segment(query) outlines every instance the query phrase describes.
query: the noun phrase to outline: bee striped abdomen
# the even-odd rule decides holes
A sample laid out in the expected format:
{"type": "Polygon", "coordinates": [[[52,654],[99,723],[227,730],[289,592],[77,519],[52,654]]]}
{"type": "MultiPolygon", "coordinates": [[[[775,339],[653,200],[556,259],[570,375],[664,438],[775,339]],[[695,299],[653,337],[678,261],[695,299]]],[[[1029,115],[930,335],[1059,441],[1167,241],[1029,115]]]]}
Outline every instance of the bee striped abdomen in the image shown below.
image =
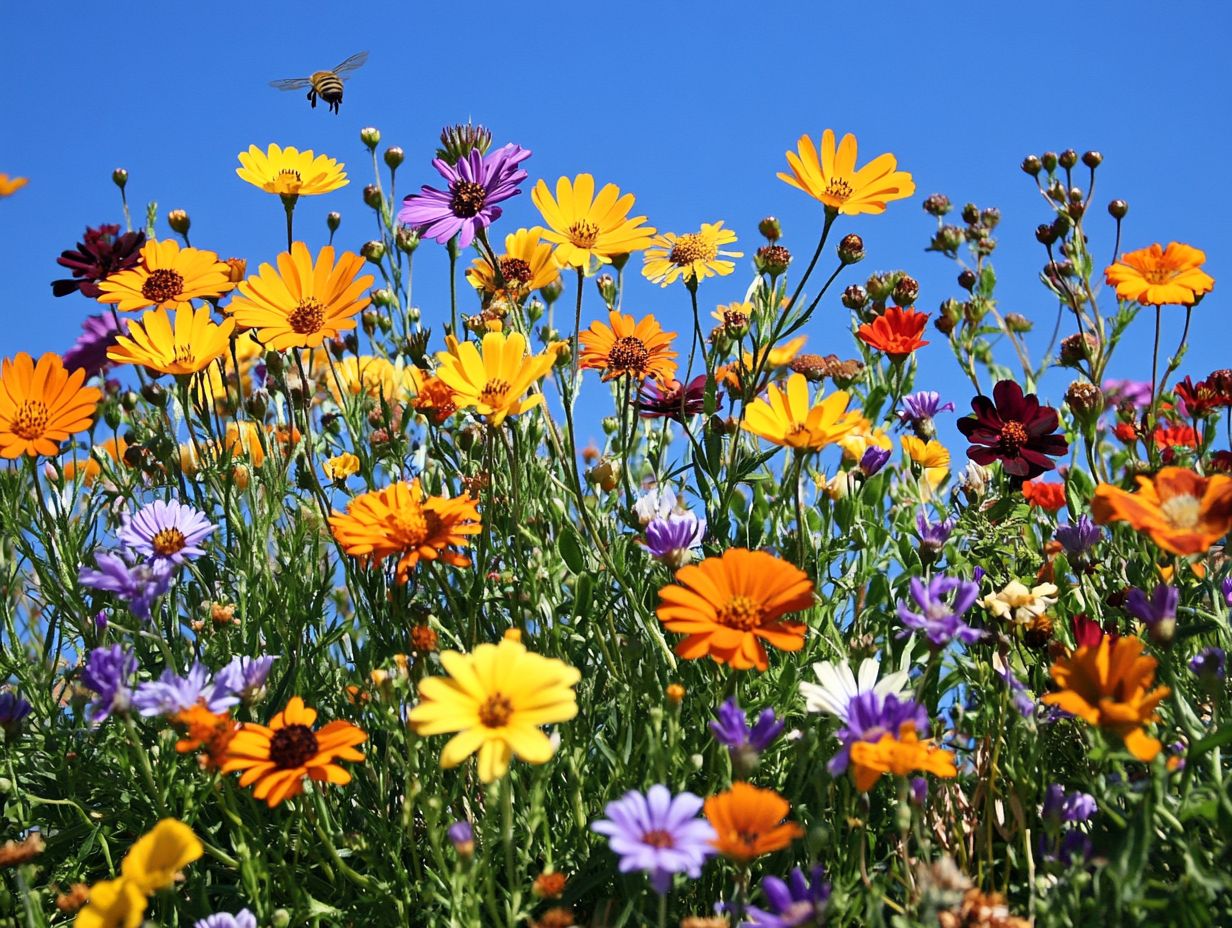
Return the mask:
{"type": "Polygon", "coordinates": [[[343,97],[343,81],[337,74],[331,71],[315,72],[311,77],[313,95],[319,95],[327,104],[332,112],[337,112],[343,97]]]}

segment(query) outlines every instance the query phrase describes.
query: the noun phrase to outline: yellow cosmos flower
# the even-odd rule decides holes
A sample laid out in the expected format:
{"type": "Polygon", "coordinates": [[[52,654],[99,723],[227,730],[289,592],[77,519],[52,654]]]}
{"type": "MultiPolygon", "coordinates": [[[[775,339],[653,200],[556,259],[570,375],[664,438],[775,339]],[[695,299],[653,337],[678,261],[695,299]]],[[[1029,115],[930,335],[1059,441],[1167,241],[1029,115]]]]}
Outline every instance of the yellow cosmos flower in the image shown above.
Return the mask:
{"type": "Polygon", "coordinates": [[[293,147],[282,148],[272,142],[264,153],[253,144],[248,150],[237,155],[242,166],[235,171],[240,178],[269,193],[301,196],[324,194],[343,187],[348,183],[343,164],[324,155],[315,156],[312,150],[300,151],[293,147]]]}
{"type": "Polygon", "coordinates": [[[1214,279],[1200,269],[1206,260],[1205,252],[1185,244],[1172,242],[1165,248],[1158,244],[1124,254],[1119,261],[1105,269],[1106,283],[1115,286],[1118,299],[1137,302],[1146,305],[1194,305],[1207,293],[1213,289],[1214,279]]]}
{"type": "Polygon", "coordinates": [[[204,849],[202,843],[187,825],[175,819],[169,818],[162,820],[132,846],[122,863],[122,877],[130,881],[146,894],[171,886],[177,873],[190,863],[201,857],[204,849]]]}
{"type": "Polygon", "coordinates": [[[559,660],[531,653],[519,642],[506,637],[496,644],[480,644],[471,655],[445,650],[439,656],[448,677],[428,677],[419,684],[420,701],[407,716],[417,735],[424,736],[457,732],[444,748],[439,762],[444,769],[455,767],[478,750],[480,780],[486,784],[505,776],[513,755],[530,764],[544,764],[554,755],[554,746],[540,726],[572,720],[578,712],[574,687],[580,680],[580,672],[559,660]]]}
{"type": "Polygon", "coordinates": [[[798,141],[797,153],[786,152],[792,173],[777,173],[778,178],[810,195],[825,205],[827,211],[849,215],[864,213],[877,214],[883,213],[887,202],[907,197],[914,193],[915,186],[910,173],[898,171],[895,157],[891,154],[882,154],[860,169],[856,170],[857,142],[852,134],[845,134],[836,147],[834,130],[826,129],[817,147],[806,133],[798,141]]]}
{"type": "Polygon", "coordinates": [[[12,177],[5,173],[0,173],[0,197],[8,197],[29,183],[27,178],[14,176],[12,177]]]}
{"type": "Polygon", "coordinates": [[[349,453],[344,453],[330,458],[323,462],[322,467],[325,474],[332,482],[343,482],[349,477],[359,472],[360,468],[360,461],[356,455],[349,453]]]}
{"type": "Polygon", "coordinates": [[[452,390],[457,408],[473,408],[493,426],[500,426],[507,416],[519,414],[540,404],[544,400],[541,392],[526,398],[525,392],[551,370],[557,356],[554,347],[534,356],[527,354],[527,339],[519,333],[489,332],[483,336],[482,355],[474,343],[469,341],[457,344],[455,353],[450,351],[438,353],[437,377],[452,390]]]}
{"type": "Polygon", "coordinates": [[[807,380],[802,374],[793,374],[787,381],[785,390],[773,384],[768,387],[768,401],[758,398],[748,406],[742,428],[777,445],[811,451],[815,451],[837,442],[859,426],[861,415],[847,412],[850,395],[844,391],[838,391],[810,406],[807,380]]]}
{"type": "Polygon", "coordinates": [[[331,392],[336,402],[341,402],[342,395],[338,385],[349,396],[363,395],[378,402],[382,397],[388,405],[396,405],[417,394],[425,376],[418,368],[405,366],[400,361],[396,364],[378,356],[364,355],[359,357],[348,355],[334,366],[337,378],[327,372],[326,377],[331,392]]]}
{"type": "Polygon", "coordinates": [[[567,177],[558,178],[555,199],[543,179],[539,180],[532,192],[532,201],[549,227],[543,234],[544,239],[556,244],[555,257],[560,265],[586,269],[594,262],[609,264],[613,256],[627,254],[644,249],[650,242],[657,229],[643,226],[645,216],[627,217],[635,201],[633,194],[622,194],[615,184],[605,184],[596,197],[594,177],[589,174],[578,174],[571,183],[567,177]]]}
{"type": "Polygon", "coordinates": [[[715,223],[703,223],[699,232],[682,234],[665,233],[655,238],[644,254],[643,276],[664,287],[679,279],[699,281],[711,276],[725,276],[731,274],[735,266],[728,258],[742,257],[744,253],[721,250],[721,246],[736,242],[737,238],[734,232],[723,228],[722,221],[715,223]]]}
{"type": "Polygon", "coordinates": [[[852,413],[858,417],[857,424],[852,432],[840,439],[838,443],[843,450],[843,457],[850,461],[859,462],[870,447],[875,447],[888,451],[892,449],[892,439],[882,428],[873,426],[871,422],[860,413],[852,413]]]}
{"type": "Polygon", "coordinates": [[[949,451],[935,438],[926,442],[915,436],[906,435],[900,438],[904,452],[911,461],[922,469],[930,489],[935,490],[949,474],[951,459],[949,451]]]}
{"type": "MultiPolygon", "coordinates": [[[[521,228],[505,237],[505,252],[496,258],[504,283],[504,292],[518,299],[559,279],[559,267],[553,254],[552,244],[543,240],[544,230],[540,225],[529,228],[521,228]]],[[[466,271],[467,281],[476,289],[489,297],[501,290],[494,268],[486,257],[478,257],[466,271]]]]}
{"type": "Polygon", "coordinates": [[[173,239],[161,241],[150,240],[142,247],[140,265],[111,275],[99,283],[98,302],[115,305],[120,312],[136,311],[152,306],[167,309],[190,308],[192,300],[215,299],[233,289],[230,266],[211,251],[181,246],[173,239]]]}
{"type": "Polygon", "coordinates": [[[114,362],[138,365],[167,374],[185,375],[199,372],[227,352],[231,335],[235,327],[235,319],[227,319],[220,325],[213,323],[209,306],[189,308],[175,310],[174,327],[169,313],[164,308],[145,312],[141,321],[130,324],[128,335],[117,335],[115,346],[107,351],[108,358],[114,362]]]}

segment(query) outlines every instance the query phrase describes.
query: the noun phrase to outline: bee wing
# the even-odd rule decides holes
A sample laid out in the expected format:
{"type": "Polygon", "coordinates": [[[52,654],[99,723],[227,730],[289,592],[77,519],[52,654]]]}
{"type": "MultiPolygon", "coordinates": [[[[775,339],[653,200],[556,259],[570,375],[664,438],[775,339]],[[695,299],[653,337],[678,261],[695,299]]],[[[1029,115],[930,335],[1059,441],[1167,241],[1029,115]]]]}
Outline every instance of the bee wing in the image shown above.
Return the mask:
{"type": "Polygon", "coordinates": [[[283,79],[270,82],[270,86],[283,91],[303,89],[311,86],[311,78],[296,78],[294,79],[283,79]]]}
{"type": "Polygon", "coordinates": [[[346,74],[359,68],[365,63],[368,57],[368,51],[362,51],[349,57],[333,69],[333,73],[341,78],[346,74]]]}

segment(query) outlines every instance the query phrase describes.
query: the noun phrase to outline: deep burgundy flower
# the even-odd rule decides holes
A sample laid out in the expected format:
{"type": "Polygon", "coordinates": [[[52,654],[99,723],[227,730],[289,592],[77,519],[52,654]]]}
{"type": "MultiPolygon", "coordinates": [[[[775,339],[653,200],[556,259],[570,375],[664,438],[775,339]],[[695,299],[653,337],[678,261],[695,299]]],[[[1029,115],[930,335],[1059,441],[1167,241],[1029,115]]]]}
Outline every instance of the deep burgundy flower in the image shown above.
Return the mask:
{"type": "MultiPolygon", "coordinates": [[[[693,379],[686,386],[673,379],[661,387],[649,377],[641,388],[635,402],[642,418],[670,418],[678,421],[682,421],[682,415],[694,415],[704,411],[706,375],[702,374],[693,379]]],[[[717,405],[721,405],[721,398],[716,396],[717,405]]]]}
{"type": "Polygon", "coordinates": [[[63,251],[56,263],[72,271],[72,278],[52,281],[53,296],[61,297],[77,291],[90,298],[96,298],[101,292],[97,284],[116,272],[133,267],[140,261],[140,251],[145,242],[145,233],[138,231],[119,234],[119,225],[104,224],[97,228],[87,228],[83,240],[73,249],[63,251]]]}
{"type": "Polygon", "coordinates": [[[1021,388],[1013,381],[1005,380],[995,384],[992,399],[980,394],[972,400],[973,414],[960,419],[957,424],[959,429],[972,443],[967,452],[969,459],[986,466],[997,460],[1001,461],[1005,472],[1016,477],[1031,479],[1056,468],[1050,457],[1064,456],[1070,447],[1063,435],[1057,434],[1059,419],[1056,409],[1040,404],[1035,394],[1024,395],[1021,388]]]}
{"type": "Polygon", "coordinates": [[[129,319],[117,317],[113,312],[88,316],[82,321],[82,331],[73,345],[63,355],[64,366],[70,371],[85,369],[87,378],[91,378],[109,366],[107,355],[108,349],[114,346],[118,335],[127,334],[130,323],[129,319]]]}

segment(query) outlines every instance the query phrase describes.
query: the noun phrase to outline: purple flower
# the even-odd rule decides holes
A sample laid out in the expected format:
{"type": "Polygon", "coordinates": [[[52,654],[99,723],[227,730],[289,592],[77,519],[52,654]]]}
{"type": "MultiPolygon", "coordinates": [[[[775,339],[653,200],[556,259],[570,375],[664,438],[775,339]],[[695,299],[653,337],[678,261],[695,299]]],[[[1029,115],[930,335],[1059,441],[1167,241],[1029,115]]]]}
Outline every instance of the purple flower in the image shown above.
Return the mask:
{"type": "Polygon", "coordinates": [[[1226,664],[1226,655],[1223,649],[1215,646],[1209,646],[1203,650],[1190,661],[1189,666],[1192,672],[1205,681],[1221,681],[1225,678],[1226,664]]]}
{"type": "Polygon", "coordinates": [[[946,518],[937,523],[931,523],[925,513],[921,512],[917,514],[916,522],[922,556],[926,556],[930,560],[940,553],[952,533],[955,524],[953,520],[946,518]]]}
{"type": "Polygon", "coordinates": [[[1074,558],[1084,558],[1091,549],[1103,539],[1103,530],[1088,516],[1084,514],[1079,517],[1078,521],[1059,525],[1055,532],[1055,537],[1062,545],[1070,556],[1074,558]]]}
{"type": "Polygon", "coordinates": [[[474,852],[474,835],[473,828],[470,822],[465,820],[460,820],[451,825],[447,831],[447,836],[459,855],[465,857],[471,857],[474,852]]]}
{"type": "Polygon", "coordinates": [[[1221,591],[1225,601],[1225,604],[1232,608],[1232,576],[1231,576],[1224,579],[1221,583],[1221,591]]]}
{"type": "Polygon", "coordinates": [[[911,802],[917,806],[923,806],[927,803],[929,789],[927,779],[923,777],[914,777],[909,780],[909,797],[911,802]]]}
{"type": "Polygon", "coordinates": [[[112,313],[87,316],[82,324],[82,331],[72,346],[63,354],[63,363],[70,372],[79,369],[85,369],[87,379],[96,375],[110,363],[106,355],[107,350],[115,345],[117,334],[127,334],[130,324],[128,319],[119,319],[112,313]]]}
{"type": "Polygon", "coordinates": [[[746,913],[749,920],[743,922],[742,928],[800,928],[823,925],[825,921],[825,912],[831,889],[822,866],[816,865],[807,876],[800,868],[793,869],[786,882],[770,875],[762,880],[762,890],[770,907],[769,911],[750,906],[746,913]]]}
{"type": "Polygon", "coordinates": [[[148,564],[138,564],[130,555],[127,559],[116,553],[99,551],[94,555],[98,571],[83,567],[79,570],[78,581],[90,588],[114,594],[128,605],[133,615],[143,621],[149,619],[151,606],[155,599],[167,592],[175,569],[174,565],[166,561],[158,561],[148,564]]]}
{"type": "Polygon", "coordinates": [[[217,673],[217,680],[245,702],[254,701],[262,690],[276,656],[262,656],[256,657],[236,656],[217,673]]]}
{"type": "Polygon", "coordinates": [[[953,412],[956,408],[953,402],[942,404],[940,394],[934,391],[920,391],[902,398],[902,408],[897,414],[901,425],[910,426],[917,436],[924,440],[935,437],[936,431],[933,420],[938,413],[948,411],[953,412]]]}
{"type": "Polygon", "coordinates": [[[762,710],[753,726],[749,727],[746,714],[733,696],[723,703],[718,710],[717,718],[708,724],[718,742],[727,747],[734,757],[738,752],[752,753],[753,757],[763,752],[784,729],[784,723],[778,720],[772,707],[762,710]]]}
{"type": "Polygon", "coordinates": [[[1016,676],[1008,664],[998,656],[994,661],[994,669],[1009,689],[1012,703],[1016,711],[1025,719],[1031,718],[1035,711],[1035,704],[1026,686],[1016,676]]]}
{"type": "Polygon", "coordinates": [[[127,713],[131,705],[132,693],[130,681],[137,668],[136,655],[117,644],[110,647],[100,647],[91,651],[82,674],[82,682],[97,694],[97,698],[86,708],[86,719],[96,724],[101,724],[113,713],[127,713]]]}
{"type": "Polygon", "coordinates": [[[133,706],[144,716],[173,716],[201,703],[212,713],[221,714],[238,703],[239,699],[224,680],[211,680],[208,670],[199,663],[195,663],[183,678],[170,669],[165,669],[158,680],[140,684],[132,700],[133,706]]]}
{"type": "Polygon", "coordinates": [[[1153,636],[1161,635],[1170,639],[1176,623],[1177,608],[1179,599],[1179,589],[1165,584],[1159,584],[1149,597],[1143,590],[1136,588],[1131,589],[1125,599],[1124,608],[1131,615],[1145,623],[1153,636]]]}
{"type": "Polygon", "coordinates": [[[0,693],[0,727],[5,733],[8,738],[16,734],[22,723],[32,710],[31,704],[13,692],[5,691],[0,693]]]}
{"type": "Polygon", "coordinates": [[[900,697],[890,693],[884,695],[872,690],[859,693],[847,704],[847,715],[844,726],[837,734],[841,742],[841,750],[827,763],[827,770],[836,777],[846,771],[849,764],[851,747],[858,741],[877,742],[885,733],[897,737],[903,724],[912,723],[920,735],[926,734],[928,726],[928,718],[925,709],[909,697],[900,697]]]}
{"type": "Polygon", "coordinates": [[[195,922],[193,928],[257,928],[257,920],[253,913],[246,908],[233,915],[226,913],[217,913],[195,922]]]}
{"type": "Polygon", "coordinates": [[[1102,385],[1107,407],[1114,408],[1127,400],[1139,409],[1144,409],[1150,406],[1153,390],[1152,384],[1148,382],[1123,379],[1106,379],[1102,385]]]}
{"type": "Polygon", "coordinates": [[[706,519],[698,517],[690,512],[674,512],[665,518],[656,518],[646,525],[644,532],[647,549],[657,559],[673,567],[684,566],[691,558],[691,550],[700,545],[706,531],[706,519]]]}
{"type": "Polygon", "coordinates": [[[1079,791],[1068,792],[1058,784],[1050,784],[1046,792],[1043,807],[1043,816],[1059,824],[1085,823],[1093,817],[1098,808],[1095,798],[1087,793],[1079,791]]]}
{"type": "MultiPolygon", "coordinates": [[[[985,637],[985,632],[969,626],[961,619],[978,598],[979,585],[957,578],[940,575],[930,579],[926,584],[914,576],[910,581],[910,593],[918,611],[913,611],[905,601],[898,604],[898,616],[907,628],[925,632],[932,644],[940,648],[955,640],[970,644],[985,637]],[[952,600],[946,600],[952,594],[952,600]]],[[[905,637],[909,632],[905,630],[898,637],[905,637]]]]}
{"type": "Polygon", "coordinates": [[[474,149],[453,166],[438,157],[431,164],[448,183],[446,191],[423,185],[420,194],[407,196],[398,215],[398,221],[418,228],[422,236],[444,244],[457,235],[460,248],[467,248],[479,232],[501,216],[502,210],[497,204],[520,193],[518,186],[528,175],[516,166],[531,155],[530,151],[513,144],[508,144],[486,155],[474,149]]]}
{"type": "Polygon", "coordinates": [[[682,872],[693,878],[699,877],[706,858],[715,852],[710,844],[717,836],[710,824],[696,815],[704,805],[701,798],[686,791],[673,797],[664,785],[655,784],[644,794],[632,790],[618,800],[608,803],[605,809],[606,818],[591,823],[592,831],[609,836],[609,848],[621,858],[619,868],[623,874],[639,869],[648,873],[653,889],[662,895],[670,889],[673,875],[682,872]]]}
{"type": "Polygon", "coordinates": [[[881,448],[871,444],[863,454],[858,466],[860,471],[867,477],[871,477],[881,470],[889,460],[891,456],[890,450],[881,448]]]}
{"type": "Polygon", "coordinates": [[[144,507],[132,516],[125,515],[118,537],[128,547],[154,560],[164,559],[178,565],[187,559],[199,557],[205,552],[198,545],[217,529],[201,512],[176,500],[167,501],[157,500],[144,507]]]}
{"type": "MultiPolygon", "coordinates": [[[[703,374],[693,379],[686,386],[674,380],[662,386],[652,378],[645,379],[635,400],[635,404],[642,418],[669,418],[679,422],[686,416],[703,413],[705,404],[705,391],[707,376],[703,374]]],[[[722,398],[716,395],[716,409],[722,405],[722,398]]]]}

